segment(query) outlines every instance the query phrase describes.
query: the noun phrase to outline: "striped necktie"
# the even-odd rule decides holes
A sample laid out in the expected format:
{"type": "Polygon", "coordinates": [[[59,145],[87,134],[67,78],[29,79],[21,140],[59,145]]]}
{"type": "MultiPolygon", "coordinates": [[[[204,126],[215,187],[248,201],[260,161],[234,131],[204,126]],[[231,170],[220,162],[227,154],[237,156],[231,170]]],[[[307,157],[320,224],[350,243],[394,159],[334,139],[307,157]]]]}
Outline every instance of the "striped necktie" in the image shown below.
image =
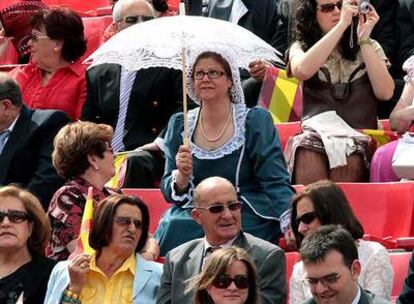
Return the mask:
{"type": "Polygon", "coordinates": [[[7,129],[1,132],[0,133],[0,154],[1,154],[5,146],[5,145],[10,133],[10,131],[11,130],[7,129]]]}
{"type": "Polygon", "coordinates": [[[124,145],[123,140],[125,125],[125,120],[128,108],[129,100],[131,92],[136,76],[136,71],[129,71],[123,68],[122,68],[121,72],[120,83],[120,90],[119,111],[117,123],[115,129],[114,134],[111,145],[115,153],[120,152],[126,150],[124,145]]]}

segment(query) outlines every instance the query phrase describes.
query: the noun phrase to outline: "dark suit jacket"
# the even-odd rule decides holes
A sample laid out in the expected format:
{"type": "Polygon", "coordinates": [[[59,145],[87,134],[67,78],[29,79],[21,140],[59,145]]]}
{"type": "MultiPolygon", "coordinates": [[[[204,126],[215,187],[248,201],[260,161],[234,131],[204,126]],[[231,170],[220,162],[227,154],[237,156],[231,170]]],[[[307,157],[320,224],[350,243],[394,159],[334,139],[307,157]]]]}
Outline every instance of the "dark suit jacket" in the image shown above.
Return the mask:
{"type": "MultiPolygon", "coordinates": [[[[239,21],[237,24],[249,30],[270,44],[272,41],[276,31],[277,23],[277,0],[241,0],[248,10],[248,11],[239,21]]],[[[188,0],[189,15],[202,15],[202,0],[188,0]]],[[[209,8],[211,8],[216,0],[210,0],[209,8]]],[[[208,8],[204,14],[208,15],[210,13],[208,8]]]]}
{"type": "Polygon", "coordinates": [[[39,198],[43,206],[46,210],[55,191],[63,185],[64,180],[59,177],[52,165],[51,157],[53,149],[53,140],[58,131],[71,120],[63,112],[52,110],[30,110],[25,106],[23,106],[16,123],[0,156],[0,185],[6,185],[10,183],[16,183],[25,187],[39,198]]]}
{"type": "Polygon", "coordinates": [[[410,0],[399,0],[395,2],[399,3],[398,4],[396,20],[397,35],[398,43],[398,53],[396,59],[396,64],[399,69],[399,75],[401,78],[404,74],[401,68],[403,64],[410,56],[414,55],[414,1],[410,0]]]}
{"type": "Polygon", "coordinates": [[[414,251],[409,264],[408,274],[404,282],[404,284],[401,292],[397,300],[397,304],[410,304],[414,303],[414,251]]]}
{"type": "MultiPolygon", "coordinates": [[[[152,142],[167,124],[170,117],[174,112],[182,110],[182,95],[181,72],[176,70],[164,68],[151,68],[138,71],[131,93],[125,123],[124,137],[123,142],[125,146],[126,150],[131,150],[148,143],[152,142]]],[[[120,74],[121,70],[120,66],[115,64],[104,64],[92,68],[87,71],[87,98],[81,115],[82,119],[95,122],[108,124],[115,128],[118,119],[119,107],[120,74]]]]}
{"type": "MultiPolygon", "coordinates": [[[[391,304],[391,302],[384,300],[384,299],[373,294],[368,291],[361,288],[361,296],[358,302],[358,304],[391,304]]],[[[313,298],[304,302],[303,304],[316,304],[316,303],[313,298]]]]}
{"type": "MultiPolygon", "coordinates": [[[[241,233],[235,241],[234,245],[245,249],[255,261],[257,269],[258,286],[262,304],[269,304],[286,303],[286,262],[284,252],[277,246],[246,233],[241,233]]],[[[164,270],[161,279],[161,285],[158,294],[157,303],[161,304],[168,303],[194,303],[194,292],[184,293],[186,286],[185,281],[191,278],[199,273],[201,269],[204,250],[204,243],[203,239],[197,239],[181,245],[168,253],[164,265],[164,270]]]]}

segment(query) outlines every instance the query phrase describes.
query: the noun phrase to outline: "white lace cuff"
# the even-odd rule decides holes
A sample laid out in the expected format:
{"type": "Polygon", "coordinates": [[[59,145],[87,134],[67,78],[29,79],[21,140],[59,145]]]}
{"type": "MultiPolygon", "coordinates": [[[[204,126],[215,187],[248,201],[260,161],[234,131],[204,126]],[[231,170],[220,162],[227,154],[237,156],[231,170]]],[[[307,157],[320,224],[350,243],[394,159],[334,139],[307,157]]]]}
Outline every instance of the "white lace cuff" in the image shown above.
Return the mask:
{"type": "Polygon", "coordinates": [[[290,227],[291,209],[289,209],[287,210],[281,214],[279,221],[280,223],[280,229],[283,234],[290,228],[290,227]]]}
{"type": "Polygon", "coordinates": [[[174,201],[181,202],[186,202],[184,201],[191,202],[192,200],[192,196],[194,187],[193,182],[193,177],[192,175],[189,182],[189,186],[187,188],[187,192],[182,194],[178,194],[175,189],[174,185],[176,182],[178,173],[178,169],[172,171],[171,178],[171,185],[170,183],[171,191],[171,196],[174,201]]]}

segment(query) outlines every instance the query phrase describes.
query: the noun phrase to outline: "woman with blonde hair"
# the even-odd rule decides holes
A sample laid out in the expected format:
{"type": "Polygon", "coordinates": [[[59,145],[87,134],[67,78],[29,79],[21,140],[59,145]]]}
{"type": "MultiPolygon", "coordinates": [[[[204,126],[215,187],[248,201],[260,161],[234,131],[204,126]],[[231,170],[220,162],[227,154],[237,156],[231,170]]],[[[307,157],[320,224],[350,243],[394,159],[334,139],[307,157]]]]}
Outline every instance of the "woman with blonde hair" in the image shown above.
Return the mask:
{"type": "Polygon", "coordinates": [[[196,304],[207,304],[211,303],[218,304],[230,304],[228,303],[240,304],[245,303],[254,304],[258,304],[258,290],[256,278],[256,270],[255,265],[245,249],[234,247],[229,247],[216,250],[207,259],[204,265],[202,272],[189,282],[189,289],[196,288],[195,301],[196,304]]]}

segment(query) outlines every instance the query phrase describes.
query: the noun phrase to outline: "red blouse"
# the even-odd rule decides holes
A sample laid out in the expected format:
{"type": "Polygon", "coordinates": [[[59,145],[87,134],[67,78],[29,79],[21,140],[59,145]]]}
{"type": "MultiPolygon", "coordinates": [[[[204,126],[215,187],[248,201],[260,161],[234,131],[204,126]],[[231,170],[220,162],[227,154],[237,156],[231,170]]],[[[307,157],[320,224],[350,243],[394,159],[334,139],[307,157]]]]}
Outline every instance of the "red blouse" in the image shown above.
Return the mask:
{"type": "Polygon", "coordinates": [[[42,75],[41,71],[35,64],[31,63],[26,66],[14,69],[10,73],[17,81],[22,91],[24,103],[30,108],[35,109],[52,109],[64,111],[72,120],[77,120],[80,116],[86,97],[86,81],[85,76],[86,66],[79,60],[68,66],[57,70],[51,77],[46,85],[42,85],[42,75]]]}

